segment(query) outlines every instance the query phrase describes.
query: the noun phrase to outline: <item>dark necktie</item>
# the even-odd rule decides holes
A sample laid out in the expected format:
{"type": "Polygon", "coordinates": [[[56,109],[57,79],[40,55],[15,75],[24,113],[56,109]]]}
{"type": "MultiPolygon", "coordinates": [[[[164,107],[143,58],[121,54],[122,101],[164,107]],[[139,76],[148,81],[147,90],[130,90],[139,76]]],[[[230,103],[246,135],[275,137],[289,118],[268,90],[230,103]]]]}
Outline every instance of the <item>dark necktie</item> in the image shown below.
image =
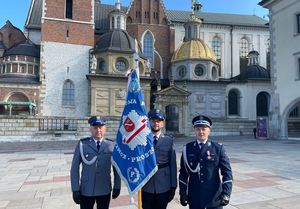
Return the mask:
{"type": "Polygon", "coordinates": [[[152,137],[154,138],[153,143],[155,145],[156,145],[158,140],[157,137],[157,136],[152,137]]]}
{"type": "Polygon", "coordinates": [[[201,151],[203,149],[205,144],[201,142],[199,146],[200,148],[201,151]]]}
{"type": "Polygon", "coordinates": [[[100,141],[97,141],[97,148],[99,152],[100,146],[100,141]]]}

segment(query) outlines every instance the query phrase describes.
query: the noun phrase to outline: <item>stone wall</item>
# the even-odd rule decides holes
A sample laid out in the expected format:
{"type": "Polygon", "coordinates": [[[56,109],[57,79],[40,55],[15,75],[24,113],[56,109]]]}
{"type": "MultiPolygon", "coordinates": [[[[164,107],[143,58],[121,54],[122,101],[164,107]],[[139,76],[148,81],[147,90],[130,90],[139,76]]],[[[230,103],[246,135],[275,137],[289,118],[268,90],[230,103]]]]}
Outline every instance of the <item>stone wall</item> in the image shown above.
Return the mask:
{"type": "MultiPolygon", "coordinates": [[[[40,116],[36,117],[32,116],[28,117],[14,116],[9,117],[7,116],[0,116],[0,142],[7,141],[48,141],[55,140],[59,141],[64,140],[78,140],[81,138],[89,136],[89,124],[87,123],[88,117],[83,118],[51,117],[44,117],[40,116]],[[75,121],[77,125],[75,130],[68,130],[68,127],[62,126],[62,130],[51,130],[51,125],[48,126],[48,130],[41,128],[43,127],[47,127],[42,125],[42,121],[75,121]]],[[[237,121],[231,120],[219,120],[214,122],[212,130],[212,136],[219,136],[242,135],[252,135],[252,131],[255,125],[255,121],[245,121],[241,120],[237,121]]],[[[107,128],[106,137],[115,140],[118,129],[120,117],[106,117],[107,121],[107,128]]],[[[194,132],[191,130],[189,134],[190,136],[194,136],[194,132]]]]}
{"type": "MultiPolygon", "coordinates": [[[[89,124],[87,123],[88,117],[83,118],[51,117],[41,117],[43,116],[35,117],[31,116],[31,117],[25,116],[27,117],[13,116],[9,117],[7,116],[0,116],[0,141],[36,141],[59,140],[78,140],[81,138],[89,136],[89,124]],[[77,124],[76,126],[76,130],[69,130],[68,127],[61,126],[61,130],[57,130],[51,129],[51,122],[48,121],[73,121],[77,124]],[[43,121],[46,123],[47,120],[49,124],[47,131],[47,125],[43,126],[43,121]]],[[[106,137],[111,139],[115,139],[119,124],[119,117],[106,117],[107,121],[107,130],[106,137]]]]}

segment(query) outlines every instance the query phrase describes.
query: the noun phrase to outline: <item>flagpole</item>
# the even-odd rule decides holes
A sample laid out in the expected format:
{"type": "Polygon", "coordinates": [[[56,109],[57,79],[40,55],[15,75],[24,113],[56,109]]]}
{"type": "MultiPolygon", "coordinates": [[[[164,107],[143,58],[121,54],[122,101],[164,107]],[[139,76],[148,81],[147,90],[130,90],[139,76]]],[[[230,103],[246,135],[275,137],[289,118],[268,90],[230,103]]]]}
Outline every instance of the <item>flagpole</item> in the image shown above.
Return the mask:
{"type": "MultiPolygon", "coordinates": [[[[138,43],[136,38],[135,41],[135,52],[134,56],[135,64],[134,69],[137,71],[138,77],[139,80],[139,73],[138,64],[139,60],[138,47],[138,43]]],[[[140,188],[138,191],[138,209],[142,209],[142,192],[140,188]]]]}
{"type": "Polygon", "coordinates": [[[142,209],[142,192],[140,188],[138,191],[138,209],[142,209]]]}

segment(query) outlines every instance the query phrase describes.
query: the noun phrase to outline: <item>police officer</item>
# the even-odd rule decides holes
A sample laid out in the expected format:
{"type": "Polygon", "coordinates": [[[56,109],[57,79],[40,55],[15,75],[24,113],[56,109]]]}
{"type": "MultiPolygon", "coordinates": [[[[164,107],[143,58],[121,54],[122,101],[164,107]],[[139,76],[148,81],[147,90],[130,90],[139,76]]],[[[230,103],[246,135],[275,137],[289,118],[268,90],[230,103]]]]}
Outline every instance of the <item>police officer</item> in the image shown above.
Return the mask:
{"type": "MultiPolygon", "coordinates": [[[[96,201],[97,204],[97,209],[108,209],[111,197],[112,186],[111,183],[111,157],[114,146],[115,143],[103,137],[106,131],[106,121],[104,117],[100,116],[93,116],[88,120],[90,127],[91,137],[80,139],[74,154],[71,169],[71,186],[73,194],[73,199],[76,204],[80,204],[80,209],[92,209],[96,201]],[[80,167],[80,163],[82,166],[81,175],[79,175],[80,167]]],[[[120,178],[115,169],[113,169],[114,175],[114,185],[112,195],[113,200],[118,197],[120,193],[120,178]]]]}
{"type": "Polygon", "coordinates": [[[211,130],[212,122],[207,116],[199,115],[192,120],[197,140],[189,143],[184,146],[181,159],[179,179],[179,187],[180,201],[181,205],[186,206],[188,203],[190,209],[221,209],[228,204],[232,189],[232,172],[229,160],[227,156],[223,145],[212,141],[208,138],[211,130]],[[222,182],[220,178],[219,170],[222,176],[222,182]]]}
{"type": "Polygon", "coordinates": [[[168,203],[174,198],[175,192],[177,185],[177,176],[176,155],[175,151],[173,147],[173,138],[162,133],[162,130],[164,126],[165,116],[163,112],[157,109],[153,109],[148,113],[148,117],[150,120],[151,130],[154,136],[154,141],[153,141],[156,157],[157,162],[158,170],[146,184],[142,189],[142,205],[143,209],[166,209],[168,203]]]}

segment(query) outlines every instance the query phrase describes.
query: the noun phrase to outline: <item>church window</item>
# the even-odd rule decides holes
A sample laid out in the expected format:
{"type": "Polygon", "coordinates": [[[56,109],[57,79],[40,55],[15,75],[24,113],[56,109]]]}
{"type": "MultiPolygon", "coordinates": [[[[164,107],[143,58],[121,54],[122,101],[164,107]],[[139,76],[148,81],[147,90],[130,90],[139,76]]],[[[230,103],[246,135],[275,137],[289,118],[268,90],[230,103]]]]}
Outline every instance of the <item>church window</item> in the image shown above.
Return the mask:
{"type": "Polygon", "coordinates": [[[261,92],[257,95],[256,100],[257,116],[268,116],[269,104],[269,94],[265,92],[261,92]]]}
{"type": "Polygon", "coordinates": [[[126,60],[123,58],[118,58],[116,62],[115,66],[118,71],[126,71],[128,67],[127,64],[126,60]]]}
{"type": "Polygon", "coordinates": [[[216,79],[218,75],[218,72],[215,66],[214,68],[213,66],[212,71],[212,78],[215,79],[216,79]]]}
{"type": "Polygon", "coordinates": [[[136,18],[141,18],[141,11],[136,11],[136,18]]]}
{"type": "Polygon", "coordinates": [[[112,27],[110,28],[114,29],[115,28],[114,17],[112,17],[111,20],[111,25],[112,27]]]}
{"type": "Polygon", "coordinates": [[[187,34],[188,37],[186,38],[190,39],[191,37],[192,30],[191,26],[188,26],[188,36],[187,34]]]}
{"type": "Polygon", "coordinates": [[[300,14],[298,14],[296,15],[297,21],[296,19],[297,29],[297,33],[300,33],[300,14]]]}
{"type": "Polygon", "coordinates": [[[238,92],[235,90],[231,90],[228,95],[228,114],[231,115],[239,115],[239,101],[238,92]]]}
{"type": "Polygon", "coordinates": [[[187,72],[186,67],[184,66],[179,66],[178,69],[178,74],[180,78],[184,78],[186,76],[187,72]]]}
{"type": "Polygon", "coordinates": [[[144,36],[143,43],[143,52],[145,56],[146,56],[149,61],[151,65],[150,65],[152,69],[154,66],[154,43],[152,34],[151,34],[148,30],[144,36]]]}
{"type": "Polygon", "coordinates": [[[193,31],[194,35],[193,33],[193,38],[196,39],[198,38],[198,29],[197,25],[194,25],[193,31]]]}
{"type": "Polygon", "coordinates": [[[220,62],[221,60],[221,42],[220,38],[216,37],[214,37],[212,43],[212,48],[218,61],[220,62]]]}
{"type": "Polygon", "coordinates": [[[73,7],[73,0],[66,0],[66,9],[65,14],[66,12],[66,18],[71,19],[72,19],[73,7]]]}
{"type": "Polygon", "coordinates": [[[241,72],[246,69],[248,64],[248,60],[247,56],[249,52],[249,44],[247,39],[246,38],[242,38],[240,42],[240,72],[241,72]]]}
{"type": "Polygon", "coordinates": [[[75,104],[75,88],[73,82],[69,80],[66,80],[63,86],[62,103],[65,106],[74,106],[75,104]]]}
{"type": "Polygon", "coordinates": [[[105,61],[101,59],[100,61],[99,59],[98,70],[97,69],[96,73],[101,73],[105,71],[105,61]]]}
{"type": "Polygon", "coordinates": [[[202,65],[198,64],[198,66],[197,64],[194,71],[195,73],[195,75],[199,77],[204,75],[205,71],[205,69],[202,65]]]}

